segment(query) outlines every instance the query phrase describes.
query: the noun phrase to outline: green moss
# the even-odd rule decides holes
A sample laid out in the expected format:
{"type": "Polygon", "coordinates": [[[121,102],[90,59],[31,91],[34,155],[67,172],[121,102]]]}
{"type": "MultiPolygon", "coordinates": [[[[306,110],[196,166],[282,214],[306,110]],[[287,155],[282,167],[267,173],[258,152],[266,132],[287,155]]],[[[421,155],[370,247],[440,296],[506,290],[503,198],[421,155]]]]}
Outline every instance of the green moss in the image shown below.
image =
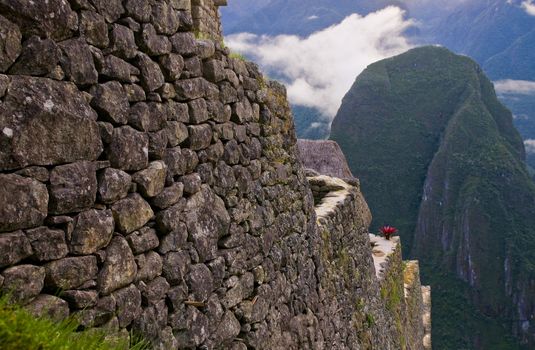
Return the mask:
{"type": "Polygon", "coordinates": [[[15,305],[9,304],[5,296],[0,299],[0,348],[3,350],[123,350],[127,349],[134,350],[141,350],[149,348],[147,343],[142,341],[131,343],[128,340],[119,338],[113,339],[112,335],[96,329],[89,331],[81,332],[77,332],[78,325],[74,319],[68,319],[61,322],[55,322],[47,318],[37,318],[19,306],[15,305]]]}
{"type": "Polygon", "coordinates": [[[366,321],[368,328],[372,328],[375,324],[375,319],[373,315],[371,314],[366,314],[366,321]]]}
{"type": "Polygon", "coordinates": [[[242,61],[246,61],[246,57],[242,54],[234,52],[231,52],[229,55],[229,57],[233,59],[237,59],[242,61]]]}

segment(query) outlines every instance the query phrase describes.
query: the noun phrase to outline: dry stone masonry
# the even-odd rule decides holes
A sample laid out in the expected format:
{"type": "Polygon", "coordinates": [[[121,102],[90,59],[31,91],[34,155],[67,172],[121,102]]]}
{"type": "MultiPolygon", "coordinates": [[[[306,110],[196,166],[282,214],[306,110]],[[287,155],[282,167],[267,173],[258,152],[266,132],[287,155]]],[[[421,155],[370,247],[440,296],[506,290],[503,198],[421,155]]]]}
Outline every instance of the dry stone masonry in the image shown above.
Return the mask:
{"type": "Polygon", "coordinates": [[[225,2],[210,0],[0,0],[0,290],[33,312],[59,319],[72,315],[84,328],[101,327],[111,334],[128,337],[131,331],[151,341],[155,349],[422,349],[423,326],[420,321],[417,273],[407,287],[409,298],[403,298],[403,267],[397,259],[387,285],[376,276],[368,230],[371,217],[356,181],[321,177],[307,178],[299,156],[293,122],[283,85],[266,81],[254,64],[229,57],[229,50],[223,46],[217,7],[225,2]],[[393,285],[400,286],[398,295],[392,295],[393,285]]]}

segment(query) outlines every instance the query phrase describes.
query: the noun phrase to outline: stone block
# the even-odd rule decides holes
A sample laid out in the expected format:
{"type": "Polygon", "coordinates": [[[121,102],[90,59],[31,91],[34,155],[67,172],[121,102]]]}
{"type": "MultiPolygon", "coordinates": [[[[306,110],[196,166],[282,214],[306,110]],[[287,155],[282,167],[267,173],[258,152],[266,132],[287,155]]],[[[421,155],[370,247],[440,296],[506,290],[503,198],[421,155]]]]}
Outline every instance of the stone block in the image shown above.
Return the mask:
{"type": "Polygon", "coordinates": [[[114,230],[115,225],[111,210],[98,210],[92,209],[81,213],[75,218],[74,225],[74,231],[72,232],[69,244],[70,252],[76,255],[88,255],[96,252],[107,245],[111,240],[114,230]]]}
{"type": "Polygon", "coordinates": [[[15,231],[17,232],[5,233],[0,233],[0,268],[18,263],[20,261],[32,255],[32,248],[29,240],[22,231],[15,231]]]}
{"type": "Polygon", "coordinates": [[[143,169],[148,166],[148,146],[149,141],[148,137],[145,133],[139,132],[128,126],[123,126],[114,130],[112,142],[109,145],[106,151],[110,160],[112,167],[127,171],[135,171],[143,169]]]}
{"type": "Polygon", "coordinates": [[[53,40],[47,39],[42,39],[37,36],[32,36],[23,43],[23,47],[20,55],[15,64],[10,68],[9,73],[12,74],[41,76],[49,74],[53,71],[59,61],[60,53],[58,46],[53,40]]]}
{"type": "Polygon", "coordinates": [[[98,173],[98,197],[101,202],[109,204],[114,202],[127,196],[131,183],[131,176],[127,173],[121,170],[112,168],[107,168],[98,173]]]}
{"type": "Polygon", "coordinates": [[[0,144],[0,170],[6,170],[20,168],[30,165],[49,165],[62,164],[82,160],[96,160],[102,151],[102,145],[98,126],[96,122],[97,115],[87,102],[86,95],[79,91],[73,83],[61,82],[45,78],[39,78],[24,76],[10,76],[11,81],[3,103],[0,107],[0,113],[3,117],[0,123],[0,144]]]}
{"type": "Polygon", "coordinates": [[[101,294],[107,295],[120,288],[127,286],[134,281],[137,273],[137,266],[130,248],[127,242],[123,237],[115,236],[109,245],[106,249],[106,258],[103,266],[98,275],[98,289],[101,294]]]}
{"type": "Polygon", "coordinates": [[[78,212],[92,207],[95,202],[97,189],[96,168],[94,163],[84,161],[55,167],[50,173],[50,187],[49,185],[50,198],[49,209],[51,214],[60,214],[78,212]]]}
{"type": "Polygon", "coordinates": [[[46,276],[45,283],[47,287],[67,290],[70,289],[74,289],[95,278],[98,270],[97,265],[97,259],[93,256],[84,256],[82,257],[68,257],[58,260],[53,261],[45,265],[46,271],[46,276]]]}
{"type": "Polygon", "coordinates": [[[41,291],[43,289],[45,277],[45,268],[39,266],[29,265],[20,265],[8,268],[1,273],[4,279],[1,292],[10,294],[11,300],[15,302],[24,303],[29,301],[38,295],[41,291]]]}
{"type": "Polygon", "coordinates": [[[35,180],[17,175],[13,174],[0,174],[0,203],[4,203],[0,207],[0,232],[13,231],[19,229],[29,228],[38,226],[42,224],[48,213],[49,196],[45,185],[35,180]]]}
{"type": "Polygon", "coordinates": [[[54,230],[47,227],[38,227],[40,228],[31,229],[26,231],[26,235],[32,247],[34,259],[41,262],[59,259],[64,257],[68,254],[69,250],[66,243],[65,236],[65,232],[62,230],[54,230]]]}
{"type": "Polygon", "coordinates": [[[134,193],[115,203],[111,208],[115,222],[117,231],[124,233],[130,233],[142,227],[151,219],[154,214],[149,204],[138,194],[134,193]]]}
{"type": "Polygon", "coordinates": [[[136,173],[132,176],[133,181],[138,184],[138,188],[143,196],[148,197],[154,197],[160,193],[164,189],[165,185],[165,181],[167,173],[167,168],[166,164],[162,161],[157,161],[150,163],[148,168],[140,171],[136,173]]]}

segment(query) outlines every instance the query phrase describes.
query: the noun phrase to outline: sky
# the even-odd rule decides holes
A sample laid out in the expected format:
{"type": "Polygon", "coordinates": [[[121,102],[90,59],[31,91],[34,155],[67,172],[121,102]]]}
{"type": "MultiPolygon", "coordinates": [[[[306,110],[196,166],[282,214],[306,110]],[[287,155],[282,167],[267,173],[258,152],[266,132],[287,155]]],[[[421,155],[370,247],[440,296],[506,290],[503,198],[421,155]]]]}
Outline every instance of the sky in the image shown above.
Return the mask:
{"type": "Polygon", "coordinates": [[[245,33],[232,35],[225,38],[227,45],[233,50],[244,54],[268,71],[277,71],[286,85],[291,103],[318,109],[327,119],[333,119],[341,103],[342,98],[350,88],[357,76],[371,63],[407,51],[411,46],[404,35],[405,31],[415,23],[406,19],[402,10],[396,7],[388,7],[365,16],[353,14],[345,18],[342,22],[303,38],[294,35],[262,36],[245,33]]]}
{"type": "MultiPolygon", "coordinates": [[[[411,27],[419,24],[408,18],[402,9],[391,6],[365,16],[357,14],[350,15],[341,22],[304,38],[292,35],[262,36],[245,33],[230,35],[225,38],[227,44],[232,50],[243,54],[260,65],[265,72],[277,72],[277,79],[283,81],[288,89],[288,97],[292,104],[315,108],[320,111],[327,122],[333,119],[341,103],[342,98],[350,88],[357,76],[370,64],[379,60],[399,54],[412,47],[404,33],[411,27]]],[[[403,0],[412,13],[419,11],[424,12],[445,11],[464,2],[474,0],[403,0]]],[[[535,82],[507,80],[495,82],[497,92],[503,94],[535,95],[535,82]]],[[[535,16],[535,0],[506,0],[510,5],[522,8],[529,14],[535,16]]]]}

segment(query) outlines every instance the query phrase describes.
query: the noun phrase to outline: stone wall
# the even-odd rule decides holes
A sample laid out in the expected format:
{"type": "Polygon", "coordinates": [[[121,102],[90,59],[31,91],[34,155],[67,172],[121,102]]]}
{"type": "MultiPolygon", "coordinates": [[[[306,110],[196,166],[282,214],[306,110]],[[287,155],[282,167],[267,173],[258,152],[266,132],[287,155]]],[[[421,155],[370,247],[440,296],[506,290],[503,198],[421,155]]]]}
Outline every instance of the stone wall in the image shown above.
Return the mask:
{"type": "MultiPolygon", "coordinates": [[[[400,238],[395,236],[390,240],[368,233],[371,216],[367,205],[361,193],[358,180],[345,180],[323,176],[308,178],[317,204],[315,209],[322,242],[320,248],[323,273],[319,275],[324,294],[331,300],[332,304],[323,306],[332,314],[341,312],[343,319],[350,320],[356,332],[347,334],[345,344],[358,343],[364,349],[431,349],[429,308],[430,302],[430,293],[427,294],[427,305],[424,301],[425,292],[420,285],[419,268],[417,261],[402,262],[400,238]],[[347,295],[340,294],[344,290],[353,291],[347,295]],[[425,336],[430,345],[424,347],[425,336]]],[[[333,342],[336,349],[341,345],[333,342]]]]}
{"type": "Polygon", "coordinates": [[[399,349],[400,333],[392,324],[392,313],[386,310],[374,269],[367,230],[371,217],[356,183],[333,180],[337,185],[325,192],[324,199],[337,198],[334,203],[314,207],[314,198],[298,156],[293,121],[283,85],[266,81],[254,64],[231,58],[219,40],[199,39],[195,7],[217,3],[174,0],[50,0],[46,1],[8,0],[0,2],[0,290],[38,315],[47,312],[57,318],[74,315],[83,327],[103,327],[111,334],[128,335],[130,330],[143,336],[160,349],[196,348],[265,349],[399,349]]]}

